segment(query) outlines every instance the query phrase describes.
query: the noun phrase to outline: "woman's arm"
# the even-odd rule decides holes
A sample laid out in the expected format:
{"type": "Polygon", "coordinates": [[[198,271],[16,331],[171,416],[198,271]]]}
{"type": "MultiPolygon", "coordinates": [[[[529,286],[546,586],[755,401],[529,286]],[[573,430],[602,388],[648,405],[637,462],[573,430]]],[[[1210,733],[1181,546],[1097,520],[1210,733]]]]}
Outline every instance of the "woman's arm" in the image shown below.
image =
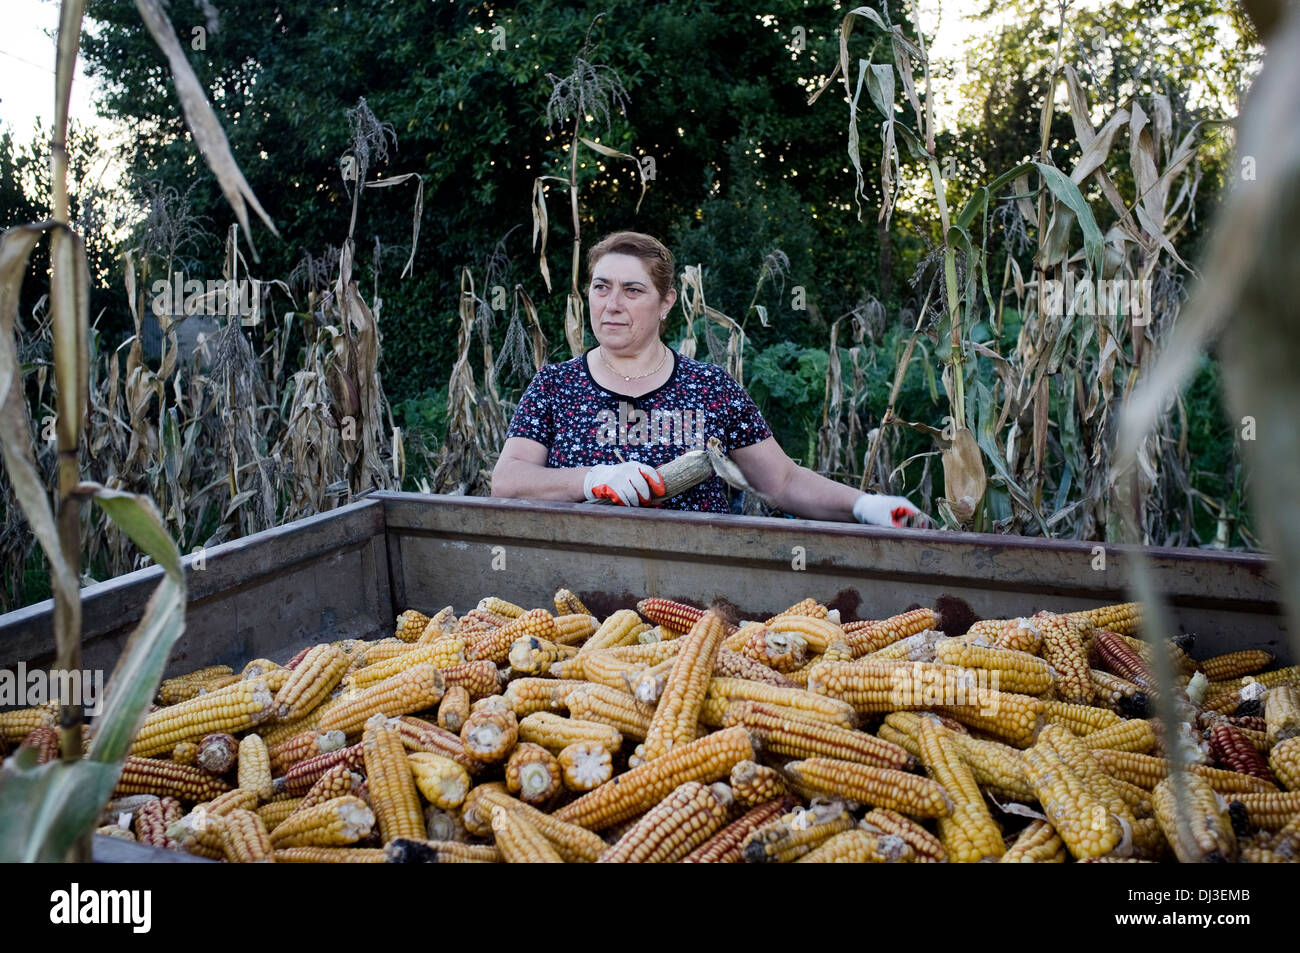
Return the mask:
{"type": "Polygon", "coordinates": [[[556,500],[579,502],[585,500],[584,481],[590,467],[562,468],[547,467],[548,447],[529,438],[509,437],[505,442],[492,476],[491,493],[492,497],[505,497],[556,500]]]}
{"type": "Polygon", "coordinates": [[[831,480],[793,462],[772,437],[750,446],[732,450],[729,456],[739,467],[750,486],[765,496],[777,507],[786,512],[809,519],[854,522],[853,505],[862,494],[860,490],[831,480]]]}

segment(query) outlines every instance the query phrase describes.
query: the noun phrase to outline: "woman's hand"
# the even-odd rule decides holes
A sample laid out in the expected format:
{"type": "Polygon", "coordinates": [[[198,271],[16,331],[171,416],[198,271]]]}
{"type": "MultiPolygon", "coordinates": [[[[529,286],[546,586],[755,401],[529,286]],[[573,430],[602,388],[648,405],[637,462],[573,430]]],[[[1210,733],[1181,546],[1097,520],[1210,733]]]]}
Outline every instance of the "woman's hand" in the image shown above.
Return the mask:
{"type": "Polygon", "coordinates": [[[903,527],[917,525],[925,518],[916,507],[903,497],[878,494],[862,493],[853,506],[853,516],[860,523],[881,526],[903,527]]]}
{"type": "Polygon", "coordinates": [[[607,499],[619,505],[634,506],[650,502],[653,493],[662,496],[666,488],[663,480],[655,469],[647,464],[634,462],[612,465],[598,465],[591,468],[584,481],[584,492],[587,500],[607,499]]]}

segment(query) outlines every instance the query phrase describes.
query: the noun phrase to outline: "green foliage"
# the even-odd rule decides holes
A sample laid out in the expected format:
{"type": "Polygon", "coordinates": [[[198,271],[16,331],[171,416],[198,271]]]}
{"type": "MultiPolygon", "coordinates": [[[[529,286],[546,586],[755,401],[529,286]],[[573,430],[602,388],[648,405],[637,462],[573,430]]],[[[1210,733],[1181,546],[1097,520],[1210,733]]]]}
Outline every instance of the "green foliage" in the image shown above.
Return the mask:
{"type": "Polygon", "coordinates": [[[802,347],[790,341],[781,341],[746,357],[746,387],[770,426],[777,441],[794,457],[803,456],[805,463],[812,459],[812,452],[806,448],[810,440],[815,441],[815,435],[820,419],[828,362],[828,353],[824,348],[802,347]]]}

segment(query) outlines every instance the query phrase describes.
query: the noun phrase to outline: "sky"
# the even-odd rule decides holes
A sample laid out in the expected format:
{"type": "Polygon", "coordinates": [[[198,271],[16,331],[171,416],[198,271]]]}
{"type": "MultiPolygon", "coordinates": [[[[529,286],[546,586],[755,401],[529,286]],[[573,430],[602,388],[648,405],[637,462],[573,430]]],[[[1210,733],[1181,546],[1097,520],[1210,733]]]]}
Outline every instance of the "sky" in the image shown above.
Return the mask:
{"type": "MultiPolygon", "coordinates": [[[[55,0],[1,0],[3,28],[0,32],[0,121],[20,142],[28,139],[38,117],[47,129],[53,124],[55,47],[53,33],[57,29],[59,5],[55,0]]],[[[74,121],[97,124],[91,99],[92,85],[81,70],[81,60],[73,84],[70,114],[74,121]]]]}

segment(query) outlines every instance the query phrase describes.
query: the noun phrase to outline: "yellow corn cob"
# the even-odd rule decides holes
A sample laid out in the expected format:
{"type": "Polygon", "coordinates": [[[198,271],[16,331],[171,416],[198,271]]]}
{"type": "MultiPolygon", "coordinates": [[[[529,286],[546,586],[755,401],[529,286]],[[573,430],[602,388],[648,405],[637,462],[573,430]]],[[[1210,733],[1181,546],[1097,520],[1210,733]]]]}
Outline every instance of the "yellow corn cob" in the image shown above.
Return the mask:
{"type": "Polygon", "coordinates": [[[194,766],[133,756],[129,756],[126,760],[121,774],[113,792],[114,797],[136,794],[154,794],[160,796],[171,796],[185,802],[197,802],[209,800],[231,789],[230,785],[194,766]]]}
{"type": "Polygon", "coordinates": [[[186,815],[166,828],[166,836],[172,840],[178,848],[194,855],[212,860],[222,860],[225,856],[225,847],[222,831],[225,821],[224,817],[209,815],[205,812],[196,811],[186,815]]]}
{"type": "MultiPolygon", "coordinates": [[[[1150,790],[1169,775],[1169,763],[1165,759],[1132,752],[1097,749],[1093,753],[1098,763],[1109,775],[1150,790]]],[[[1277,790],[1275,786],[1265,780],[1237,772],[1219,769],[1199,764],[1188,765],[1190,772],[1206,781],[1214,790],[1224,794],[1251,793],[1266,793],[1277,790]]]]}
{"type": "Polygon", "coordinates": [[[464,723],[470,712],[471,697],[468,691],[462,684],[447,688],[439,704],[437,714],[437,723],[439,727],[458,735],[464,723]]]}
{"type": "Polygon", "coordinates": [[[326,702],[314,709],[304,718],[287,722],[277,722],[273,723],[269,720],[259,725],[257,730],[267,744],[269,750],[273,750],[280,744],[297,735],[319,729],[320,717],[330,703],[326,702]]]}
{"type": "Polygon", "coordinates": [[[1127,799],[1117,788],[1092,751],[1083,745],[1080,739],[1063,726],[1048,726],[1040,735],[1038,743],[1050,747],[1083,782],[1095,797],[1100,800],[1108,813],[1120,820],[1121,825],[1131,829],[1134,818],[1127,799]]]}
{"type": "Polygon", "coordinates": [[[349,667],[348,655],[338,647],[324,644],[314,647],[300,660],[276,695],[275,701],[277,718],[282,721],[292,721],[303,717],[323,701],[341,680],[349,667]]]}
{"type": "Polygon", "coordinates": [[[274,789],[268,749],[260,735],[254,733],[245,736],[240,742],[237,771],[237,783],[240,788],[253,791],[260,800],[269,800],[274,793],[274,789]]]}
{"type": "Polygon", "coordinates": [[[810,691],[847,702],[860,712],[885,712],[898,710],[930,708],[939,705],[967,704],[979,689],[992,687],[989,674],[944,664],[882,659],[873,656],[853,662],[822,662],[813,668],[808,681],[810,691]]]}
{"type": "Polygon", "coordinates": [[[635,611],[624,609],[611,614],[583,644],[580,650],[581,654],[598,650],[636,644],[639,633],[650,628],[638,616],[635,611]]]}
{"type": "Polygon", "coordinates": [[[138,842],[167,849],[176,849],[178,845],[166,835],[167,828],[181,818],[184,812],[180,802],[173,797],[161,797],[141,806],[135,813],[133,817],[132,827],[138,842]]]}
{"type": "Polygon", "coordinates": [[[1070,616],[1045,615],[1034,619],[1043,637],[1042,655],[1055,672],[1057,692],[1063,701],[1074,704],[1091,704],[1093,697],[1089,663],[1083,639],[1092,630],[1088,621],[1070,616]]]}
{"type": "Polygon", "coordinates": [[[187,764],[192,765],[196,763],[199,752],[199,747],[197,743],[190,741],[178,743],[173,749],[171,756],[172,761],[179,764],[187,764]]]}
{"type": "Polygon", "coordinates": [[[939,836],[952,860],[956,862],[973,862],[996,859],[1005,852],[1001,831],[989,812],[973,774],[951,734],[943,726],[928,718],[922,718],[918,727],[917,739],[921,749],[923,762],[930,777],[939,783],[952,801],[949,812],[939,818],[939,836]]]}
{"type": "Polygon", "coordinates": [[[272,862],[273,849],[269,834],[262,819],[255,813],[245,810],[237,810],[229,813],[220,828],[224,852],[227,860],[237,863],[272,862]]]}
{"type": "Polygon", "coordinates": [[[728,704],[740,702],[757,702],[779,706],[802,713],[805,720],[812,719],[849,728],[856,727],[857,717],[852,705],[847,702],[798,688],[785,688],[733,678],[713,678],[709,683],[705,701],[700,713],[700,722],[711,727],[721,727],[728,704]]]}
{"type": "Polygon", "coordinates": [[[274,850],[273,859],[276,863],[386,863],[385,850],[377,848],[319,847],[293,847],[274,850]]]}
{"type": "Polygon", "coordinates": [[[280,781],[286,793],[291,796],[305,795],[324,774],[339,764],[345,765],[349,768],[359,767],[364,761],[362,746],[357,744],[298,762],[288,770],[280,781]]]}
{"type": "Polygon", "coordinates": [[[413,716],[402,716],[396,720],[396,726],[408,751],[421,751],[434,753],[450,759],[461,765],[472,775],[483,767],[483,763],[474,758],[466,748],[459,735],[444,730],[428,722],[413,716]]]}
{"type": "Polygon", "coordinates": [[[842,801],[836,800],[815,805],[810,811],[798,808],[757,830],[747,837],[741,848],[744,861],[750,863],[790,863],[805,855],[838,834],[853,829],[854,821],[842,801]]]}
{"type": "Polygon", "coordinates": [[[753,761],[745,760],[733,766],[729,780],[736,804],[748,808],[784,797],[787,792],[787,786],[782,775],[773,768],[760,765],[753,761]]]}
{"type": "Polygon", "coordinates": [[[297,799],[297,810],[305,810],[336,798],[351,795],[361,797],[362,777],[353,770],[353,766],[344,761],[330,768],[318,778],[303,797],[297,799]]]}
{"type": "Polygon", "coordinates": [[[596,743],[610,753],[617,751],[622,746],[622,737],[617,729],[608,724],[559,716],[546,712],[537,712],[524,718],[519,725],[519,735],[521,740],[537,744],[555,753],[571,744],[586,741],[596,743]]]}
{"type": "Polygon", "coordinates": [[[204,813],[216,817],[224,816],[234,810],[253,810],[258,805],[258,798],[255,792],[245,789],[237,788],[225,792],[210,800],[196,805],[194,813],[204,813]]]}
{"type": "Polygon", "coordinates": [[[477,609],[513,619],[523,615],[525,611],[522,607],[497,597],[484,597],[477,605],[477,609]]]}
{"type": "Polygon", "coordinates": [[[1156,747],[1156,735],[1150,721],[1142,719],[1131,719],[1090,733],[1082,738],[1084,746],[1091,749],[1106,749],[1144,753],[1148,753],[1156,747]]]}
{"type": "Polygon", "coordinates": [[[415,642],[420,638],[431,618],[415,610],[409,609],[399,614],[396,621],[395,636],[405,642],[415,642]]]}
{"type": "Polygon", "coordinates": [[[1286,790],[1294,792],[1300,791],[1300,736],[1293,736],[1280,742],[1273,747],[1269,755],[1269,767],[1280,783],[1286,790]]]}
{"type": "Polygon", "coordinates": [[[905,639],[933,629],[939,622],[933,609],[917,609],[882,620],[863,623],[852,623],[844,627],[845,639],[853,658],[858,658],[883,649],[905,639]]]}
{"type": "MultiPolygon", "coordinates": [[[[416,787],[429,803],[446,810],[454,810],[463,803],[471,784],[469,776],[465,769],[455,762],[436,754],[417,751],[406,756],[414,777],[416,787]]],[[[420,828],[423,834],[423,821],[420,828]]]]}
{"type": "Polygon", "coordinates": [[[1300,735],[1300,688],[1289,684],[1284,684],[1269,689],[1264,697],[1267,734],[1270,744],[1275,745],[1290,738],[1300,735]]]}
{"type": "Polygon", "coordinates": [[[350,686],[360,690],[394,676],[416,665],[426,664],[445,671],[465,663],[465,643],[460,638],[453,636],[444,636],[434,641],[416,645],[400,655],[368,665],[352,673],[349,679],[350,686]]]}
{"type": "Polygon", "coordinates": [[[533,678],[524,678],[511,681],[506,687],[503,697],[519,719],[539,711],[552,712],[563,710],[567,704],[566,700],[569,694],[576,689],[588,686],[587,682],[577,679],[533,678]]]}
{"type": "Polygon", "coordinates": [[[1133,822],[1132,839],[1132,854],[1134,858],[1150,861],[1161,861],[1169,859],[1172,854],[1171,848],[1154,814],[1154,806],[1148,797],[1146,816],[1140,817],[1133,822]]]}
{"type": "Polygon", "coordinates": [[[733,800],[730,789],[723,783],[707,785],[692,781],[682,784],[654,807],[598,859],[598,863],[673,863],[683,858],[724,826],[733,800]]]}
{"type": "Polygon", "coordinates": [[[469,642],[465,651],[465,658],[471,661],[489,659],[497,664],[505,663],[512,645],[518,638],[537,637],[553,644],[558,635],[553,615],[545,609],[531,609],[514,618],[500,629],[469,642]]]}
{"type": "Polygon", "coordinates": [[[362,742],[369,793],[382,840],[387,842],[397,837],[422,838],[425,828],[414,776],[399,732],[381,715],[376,715],[366,722],[362,742]]]}
{"type": "Polygon", "coordinates": [[[555,615],[555,622],[557,634],[556,642],[561,645],[573,647],[584,643],[599,629],[600,621],[589,613],[581,612],[562,613],[555,615]]]}
{"type": "Polygon", "coordinates": [[[986,648],[970,644],[946,640],[936,644],[936,661],[946,664],[996,672],[998,676],[990,680],[990,687],[999,690],[1033,695],[1043,693],[1052,687],[1053,681],[1050,667],[1046,661],[1032,654],[1011,650],[986,648]]]}
{"type": "Polygon", "coordinates": [[[1273,663],[1275,657],[1267,651],[1255,649],[1232,652],[1212,657],[1199,662],[1200,669],[1210,681],[1220,681],[1250,675],[1263,670],[1273,663]]]}
{"type": "Polygon", "coordinates": [[[762,624],[770,626],[774,620],[789,616],[804,616],[819,619],[827,618],[828,608],[818,603],[815,599],[809,597],[803,599],[767,620],[762,624]]]}
{"type": "Polygon", "coordinates": [[[269,749],[270,766],[273,777],[281,775],[296,763],[311,757],[337,750],[345,745],[346,737],[342,732],[311,730],[293,736],[269,749]]]}
{"type": "Polygon", "coordinates": [[[174,705],[194,698],[201,694],[210,692],[229,686],[241,679],[226,665],[210,667],[188,675],[165,680],[160,686],[158,694],[159,703],[163,705],[174,705]]]}
{"type": "Polygon", "coordinates": [[[503,761],[509,756],[519,738],[519,724],[513,712],[503,704],[482,708],[471,712],[461,729],[460,737],[467,752],[478,761],[488,763],[503,761]]]}
{"type": "Polygon", "coordinates": [[[545,675],[554,663],[577,654],[577,650],[534,636],[526,636],[518,639],[511,645],[508,654],[508,662],[514,671],[531,675],[545,675]]]}
{"type": "Polygon", "coordinates": [[[1180,831],[1173,779],[1166,779],[1157,785],[1153,796],[1155,815],[1160,827],[1180,862],[1187,863],[1220,862],[1236,862],[1238,851],[1236,837],[1226,809],[1222,806],[1216,793],[1204,779],[1189,774],[1185,777],[1187,802],[1183,806],[1188,829],[1180,831]]]}
{"type": "Polygon", "coordinates": [[[789,757],[826,757],[889,768],[907,769],[915,766],[915,760],[905,749],[863,732],[787,715],[779,707],[750,702],[730,704],[724,715],[724,727],[742,723],[750,732],[751,737],[760,742],[765,751],[789,757]]]}
{"type": "Polygon", "coordinates": [[[369,834],[375,823],[375,815],[365,802],[354,796],[345,796],[328,801],[304,811],[298,812],[278,826],[271,834],[272,842],[277,851],[290,847],[307,847],[344,846],[354,843],[369,834]]]}
{"type": "Polygon", "coordinates": [[[265,803],[256,808],[256,812],[263,821],[268,831],[272,830],[294,813],[305,798],[299,797],[265,803]]]}
{"type": "Polygon", "coordinates": [[[652,713],[667,685],[668,679],[676,662],[675,656],[652,666],[639,666],[623,673],[623,679],[629,693],[643,706],[645,711],[652,713]]]}
{"type": "Polygon", "coordinates": [[[477,785],[465,803],[465,816],[486,814],[486,819],[480,817],[475,825],[486,834],[491,832],[491,812],[496,807],[504,807],[518,812],[523,816],[548,839],[566,863],[593,863],[608,845],[595,833],[542,812],[510,796],[502,783],[477,785]]]}
{"type": "Polygon", "coordinates": [[[1085,736],[1094,732],[1120,724],[1123,719],[1111,710],[1084,705],[1072,704],[1061,701],[1043,701],[1041,709],[1047,723],[1064,725],[1077,735],[1085,736]]]}
{"type": "Polygon", "coordinates": [[[1011,745],[1021,748],[1031,745],[1038,729],[1043,723],[1042,706],[1046,704],[1031,696],[987,690],[975,692],[970,704],[954,706],[938,706],[934,710],[938,715],[949,717],[966,726],[986,733],[1011,745]]]}
{"type": "Polygon", "coordinates": [[[1041,742],[1026,750],[1023,755],[1027,777],[1052,826],[1076,859],[1100,857],[1111,853],[1120,843],[1123,832],[1119,819],[1111,815],[1105,804],[1050,744],[1041,742]]]}
{"type": "Polygon", "coordinates": [[[427,644],[435,641],[451,633],[455,627],[456,619],[453,607],[449,605],[442,608],[430,618],[416,641],[420,644],[427,644]]]}
{"type": "Polygon", "coordinates": [[[444,688],[443,673],[430,665],[417,665],[370,687],[351,694],[345,694],[329,704],[329,708],[320,717],[319,727],[324,730],[336,729],[352,735],[360,730],[372,715],[380,714],[390,717],[407,714],[436,706],[441,699],[444,688]]]}
{"type": "Polygon", "coordinates": [[[355,647],[350,651],[345,650],[353,671],[401,657],[414,650],[419,643],[410,643],[394,638],[387,638],[376,642],[355,647]]]}
{"type": "Polygon", "coordinates": [[[492,828],[498,849],[506,863],[564,863],[562,859],[547,839],[523,816],[504,807],[496,807],[492,815],[492,828]]]}
{"type": "Polygon", "coordinates": [[[905,841],[893,835],[879,834],[856,828],[838,833],[795,861],[795,863],[903,863],[912,862],[916,859],[912,848],[905,841]]]}
{"type": "Polygon", "coordinates": [[[778,672],[786,672],[801,666],[808,660],[807,641],[800,634],[792,632],[774,632],[765,626],[752,625],[743,628],[738,635],[742,636],[736,651],[769,667],[778,672]]]}
{"type": "Polygon", "coordinates": [[[149,714],[137,734],[131,749],[133,755],[144,757],[170,752],[178,741],[197,740],[213,732],[241,732],[273,715],[272,695],[264,679],[238,680],[229,686],[149,714]]]}
{"type": "Polygon", "coordinates": [[[463,686],[475,700],[498,694],[501,689],[500,676],[495,663],[489,660],[477,660],[454,665],[441,670],[445,687],[463,686]]]}
{"type": "Polygon", "coordinates": [[[1035,820],[1023,829],[1000,859],[1000,863],[1064,863],[1068,856],[1065,846],[1060,837],[1047,821],[1035,820]]]}
{"type": "Polygon", "coordinates": [[[1227,799],[1230,803],[1240,803],[1245,811],[1252,829],[1271,831],[1279,831],[1300,815],[1300,791],[1256,794],[1252,793],[1228,795],[1227,799]]]}
{"type": "Polygon", "coordinates": [[[622,737],[644,742],[649,727],[651,718],[631,695],[603,685],[594,683],[580,683],[580,687],[568,692],[567,703],[570,713],[574,719],[607,725],[617,730],[622,737]]]}
{"type": "Polygon", "coordinates": [[[637,635],[637,643],[642,645],[678,639],[685,633],[663,626],[657,626],[640,631],[637,635]]]}
{"type": "Polygon", "coordinates": [[[934,863],[947,862],[947,853],[940,840],[915,821],[895,811],[882,808],[874,808],[865,814],[859,823],[859,827],[866,832],[884,835],[891,835],[900,839],[912,849],[914,863],[934,863]]]}
{"type": "Polygon", "coordinates": [[[882,649],[862,656],[862,660],[883,661],[891,660],[900,661],[915,661],[928,662],[933,660],[935,646],[946,638],[942,632],[927,630],[905,638],[889,645],[882,649]]]}
{"type": "Polygon", "coordinates": [[[1140,686],[1126,679],[1095,668],[1089,672],[1094,694],[1094,704],[1123,715],[1129,712],[1145,713],[1149,705],[1148,697],[1140,686]]]}
{"type": "Polygon", "coordinates": [[[850,798],[861,803],[891,809],[916,817],[944,817],[950,812],[952,801],[939,783],[932,780],[897,770],[881,768],[828,758],[809,758],[788,763],[784,769],[785,774],[802,787],[829,795],[850,798]]]}
{"type": "Polygon", "coordinates": [[[1018,618],[1002,626],[990,643],[996,648],[1016,650],[1038,655],[1042,652],[1043,637],[1040,628],[1030,619],[1018,618]]]}
{"type": "Polygon", "coordinates": [[[1073,617],[1084,619],[1094,627],[1133,637],[1139,630],[1142,620],[1141,603],[1130,602],[1105,606],[1090,610],[1069,614],[1073,617]]]}
{"type": "Polygon", "coordinates": [[[674,749],[659,758],[631,769],[558,810],[555,815],[558,819],[596,830],[612,826],[648,810],[680,784],[692,780],[709,783],[726,777],[738,761],[753,760],[754,752],[746,730],[738,726],[721,730],[674,749]]]}
{"type": "Polygon", "coordinates": [[[645,744],[647,761],[652,761],[678,746],[692,741],[698,736],[697,725],[725,630],[722,618],[711,610],[706,612],[683,639],[680,652],[676,655],[673,667],[646,734],[645,744]]]}
{"type": "MultiPolygon", "coordinates": [[[[988,793],[999,798],[1020,801],[1032,801],[1034,794],[1025,776],[1021,751],[1001,743],[972,737],[953,731],[950,723],[949,731],[975,777],[977,784],[988,793]]],[[[922,716],[910,711],[888,714],[879,734],[919,757],[920,749],[917,737],[922,716]]]]}
{"type": "Polygon", "coordinates": [[[553,598],[557,616],[568,614],[578,614],[591,615],[591,613],[576,594],[567,588],[559,588],[553,598]]]}
{"type": "Polygon", "coordinates": [[[543,804],[559,791],[562,778],[562,770],[555,756],[539,745],[526,742],[516,745],[506,766],[506,782],[508,791],[530,805],[543,804]]]}
{"type": "Polygon", "coordinates": [[[566,746],[559,751],[557,759],[565,787],[573,791],[585,792],[594,790],[609,781],[612,776],[612,762],[610,750],[599,742],[593,741],[577,741],[566,746]]]}
{"type": "Polygon", "coordinates": [[[815,653],[825,652],[828,646],[833,642],[846,640],[844,630],[839,624],[826,618],[816,618],[804,615],[785,615],[774,618],[767,626],[772,633],[791,633],[799,635],[804,641],[809,651],[815,653]]]}

